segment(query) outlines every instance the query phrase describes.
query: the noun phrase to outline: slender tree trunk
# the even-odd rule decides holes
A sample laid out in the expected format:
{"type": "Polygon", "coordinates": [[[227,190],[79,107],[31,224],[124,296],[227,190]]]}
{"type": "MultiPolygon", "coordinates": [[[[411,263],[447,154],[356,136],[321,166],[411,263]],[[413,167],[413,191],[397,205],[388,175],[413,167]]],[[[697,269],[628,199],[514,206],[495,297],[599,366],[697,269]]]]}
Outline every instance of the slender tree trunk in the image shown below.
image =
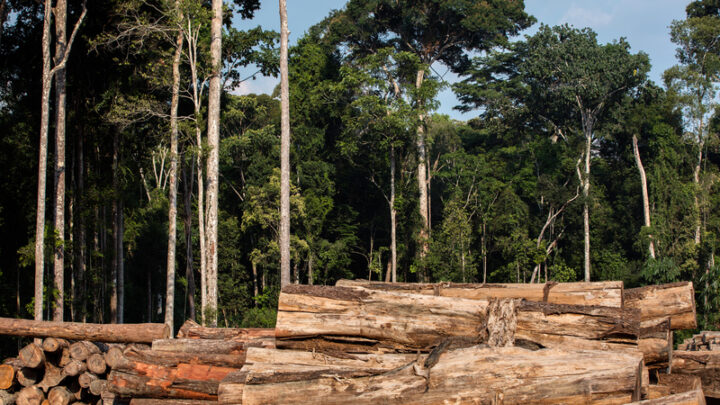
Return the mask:
{"type": "MultiPolygon", "coordinates": [[[[172,69],[173,75],[170,118],[170,158],[169,189],[168,230],[168,236],[167,267],[165,315],[164,323],[172,330],[174,330],[175,273],[176,259],[177,209],[178,163],[178,111],[180,76],[180,64],[184,39],[182,31],[178,31],[172,69]]],[[[180,2],[176,0],[175,5],[179,13],[180,2]]]]}
{"type": "MultiPolygon", "coordinates": [[[[55,233],[54,260],[54,285],[57,292],[54,298],[53,321],[62,321],[64,312],[64,244],[65,218],[64,214],[65,208],[65,131],[66,79],[66,69],[62,67],[56,71],[55,81],[56,89],[56,131],[55,154],[55,218],[54,229],[55,233]]],[[[66,46],[67,5],[66,0],[57,0],[54,8],[55,24],[55,66],[59,65],[65,55],[66,46]]]]}
{"type": "Polygon", "coordinates": [[[124,265],[124,203],[121,198],[118,202],[118,224],[117,253],[118,253],[117,258],[118,262],[117,267],[117,299],[118,303],[117,308],[117,319],[120,324],[124,323],[124,289],[125,285],[124,282],[125,278],[124,265]]]}
{"type": "Polygon", "coordinates": [[[487,259],[486,236],[486,221],[483,217],[482,227],[481,246],[482,251],[483,271],[483,284],[487,283],[486,282],[487,274],[487,259]]]}
{"type": "MultiPolygon", "coordinates": [[[[258,288],[257,267],[257,262],[253,260],[251,264],[252,268],[253,282],[253,293],[254,293],[253,297],[256,298],[258,297],[258,292],[259,294],[258,288]]],[[[256,304],[257,306],[257,302],[255,302],[256,304]]]]}
{"type": "Polygon", "coordinates": [[[591,265],[590,262],[590,227],[589,204],[588,200],[590,188],[590,171],[591,155],[592,133],[592,125],[585,124],[585,131],[586,140],[585,151],[585,163],[584,168],[583,191],[584,202],[583,211],[584,239],[584,266],[585,282],[590,282],[591,265]]]}
{"type": "Polygon", "coordinates": [[[311,251],[308,257],[308,284],[313,286],[314,282],[313,276],[314,278],[313,269],[313,255],[311,251]]]}
{"type": "Polygon", "coordinates": [[[217,286],[218,268],[218,245],[218,196],[219,182],[220,106],[221,91],[222,39],[222,30],[223,0],[212,0],[213,15],[211,25],[211,46],[210,50],[211,56],[212,74],[210,79],[208,99],[208,143],[209,153],[207,161],[207,208],[206,251],[207,257],[206,261],[207,269],[206,273],[207,281],[207,305],[202,311],[210,315],[206,323],[213,327],[217,326],[218,292],[217,286]]]}
{"type": "Polygon", "coordinates": [[[76,144],[76,155],[77,161],[75,166],[76,190],[75,218],[76,223],[75,227],[77,233],[75,239],[75,244],[76,250],[75,257],[75,274],[76,278],[74,286],[73,297],[75,317],[74,321],[86,322],[85,291],[85,284],[87,267],[86,258],[86,228],[84,194],[84,149],[83,132],[78,134],[76,144]]]}
{"type": "Polygon", "coordinates": [[[196,320],[195,307],[195,280],[193,264],[192,229],[192,194],[193,186],[192,181],[193,175],[192,170],[188,177],[186,170],[186,165],[183,165],[182,175],[183,174],[182,182],[184,191],[184,227],[186,250],[186,270],[187,288],[186,292],[187,316],[194,321],[196,320]]]}
{"type": "Polygon", "coordinates": [[[113,170],[113,180],[112,223],[113,242],[112,249],[114,255],[111,265],[110,285],[111,291],[110,296],[110,311],[111,323],[118,323],[118,273],[119,255],[122,253],[118,251],[119,231],[119,201],[120,197],[119,182],[119,128],[115,128],[113,139],[113,160],[112,164],[113,170]]]}
{"type": "Polygon", "coordinates": [[[395,150],[394,145],[391,145],[390,150],[390,197],[388,202],[390,210],[391,240],[390,248],[391,256],[391,282],[397,282],[397,253],[396,230],[396,214],[397,214],[395,206],[395,177],[396,167],[395,150]]]}
{"type": "Polygon", "coordinates": [[[47,149],[49,126],[50,93],[52,84],[50,47],[51,0],[45,0],[43,33],[42,38],[42,56],[43,60],[42,79],[41,114],[39,146],[37,204],[35,238],[35,252],[34,319],[43,320],[43,307],[44,251],[45,204],[47,161],[47,149]]]}
{"type": "MultiPolygon", "coordinates": [[[[427,255],[429,248],[429,231],[428,198],[427,175],[426,140],[425,141],[424,113],[419,113],[419,119],[420,123],[417,129],[417,135],[416,142],[418,166],[417,171],[417,177],[419,192],[419,208],[422,224],[419,235],[420,253],[420,257],[423,258],[427,255]]],[[[416,77],[416,88],[421,88],[424,78],[425,70],[418,70],[416,77]]],[[[425,271],[423,268],[421,275],[423,281],[427,281],[425,271]]]]}
{"type": "MultiPolygon", "coordinates": [[[[699,196],[700,190],[700,176],[702,165],[704,143],[702,140],[698,145],[698,152],[696,164],[693,171],[693,181],[695,186],[694,199],[694,203],[695,211],[697,216],[694,237],[695,244],[699,244],[701,241],[701,229],[702,219],[699,196]]],[[[701,121],[700,130],[699,130],[702,135],[702,123],[701,121]]]]}
{"type": "MultiPolygon", "coordinates": [[[[646,174],[641,159],[638,146],[637,136],[633,135],[632,139],[633,145],[633,150],[641,181],[641,187],[643,204],[643,208],[645,227],[650,228],[651,226],[648,191],[646,174]]],[[[655,248],[653,238],[651,234],[649,234],[649,253],[651,258],[655,260],[655,248]]]]}
{"type": "Polygon", "coordinates": [[[280,71],[281,75],[281,148],[280,152],[281,166],[280,231],[281,281],[281,287],[290,284],[290,166],[289,158],[290,142],[289,88],[288,71],[288,39],[289,35],[287,17],[286,0],[279,0],[279,8],[281,27],[280,71]]]}

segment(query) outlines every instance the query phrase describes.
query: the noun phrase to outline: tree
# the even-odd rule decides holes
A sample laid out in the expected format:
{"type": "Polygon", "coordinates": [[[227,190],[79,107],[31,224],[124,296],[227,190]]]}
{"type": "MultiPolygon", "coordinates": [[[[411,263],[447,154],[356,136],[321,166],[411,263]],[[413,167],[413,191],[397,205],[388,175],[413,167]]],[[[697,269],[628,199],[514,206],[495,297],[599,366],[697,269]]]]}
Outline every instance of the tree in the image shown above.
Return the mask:
{"type": "MultiPolygon", "coordinates": [[[[436,62],[441,62],[457,73],[461,73],[468,67],[469,59],[467,55],[468,51],[483,52],[506,42],[508,37],[529,26],[534,20],[524,12],[524,2],[496,0],[480,3],[457,0],[400,1],[382,0],[377,1],[351,0],[341,15],[333,19],[337,35],[347,43],[351,51],[360,55],[371,53],[383,46],[391,45],[398,51],[406,51],[416,54],[423,66],[431,66],[436,62]]],[[[416,131],[417,175],[419,202],[419,212],[422,219],[422,225],[418,237],[421,258],[427,253],[429,232],[427,147],[424,121],[432,105],[417,91],[416,107],[418,111],[419,124],[416,131]]],[[[415,72],[415,89],[421,89],[427,72],[424,67],[415,72]]]]}
{"type": "Polygon", "coordinates": [[[583,209],[584,263],[585,281],[590,281],[590,173],[593,143],[596,139],[595,129],[605,110],[612,108],[625,94],[644,80],[649,67],[648,57],[644,53],[630,54],[628,43],[623,40],[603,45],[597,43],[596,34],[589,29],[576,29],[566,25],[553,27],[542,25],[536,34],[528,38],[523,47],[527,57],[522,63],[521,71],[530,89],[533,109],[550,121],[555,128],[566,133],[579,132],[584,139],[584,146],[581,156],[583,163],[582,172],[578,172],[584,201],[583,209]],[[580,118],[579,126],[576,118],[580,118]]]}
{"type": "Polygon", "coordinates": [[[290,178],[290,117],[288,67],[288,28],[286,0],[279,0],[279,9],[281,25],[281,43],[280,64],[281,86],[281,140],[280,159],[281,163],[280,224],[280,230],[279,234],[281,286],[290,285],[290,178]]]}

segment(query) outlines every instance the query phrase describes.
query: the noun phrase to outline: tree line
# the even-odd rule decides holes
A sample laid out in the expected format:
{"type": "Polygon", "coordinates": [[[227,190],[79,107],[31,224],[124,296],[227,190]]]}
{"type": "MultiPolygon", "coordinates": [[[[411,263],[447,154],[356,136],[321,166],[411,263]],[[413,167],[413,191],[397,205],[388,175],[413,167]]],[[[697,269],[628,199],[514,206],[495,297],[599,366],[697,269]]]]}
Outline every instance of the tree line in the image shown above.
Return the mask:
{"type": "Polygon", "coordinates": [[[715,328],[720,300],[719,272],[714,255],[720,223],[717,207],[718,148],[716,103],[720,69],[720,10],[711,0],[692,1],[684,19],[672,22],[669,35],[677,50],[677,64],[664,72],[662,84],[649,81],[650,58],[620,38],[604,45],[590,28],[541,25],[531,36],[523,33],[537,21],[525,11],[523,1],[350,1],[304,33],[294,46],[287,47],[287,15],[280,0],[282,35],[247,23],[262,4],[257,0],[150,0],[42,1],[0,0],[0,123],[4,135],[0,140],[0,238],[0,307],[5,316],[96,322],[180,322],[186,318],[221,326],[272,326],[280,286],[290,283],[331,284],[341,277],[392,281],[521,282],[623,280],[627,286],[694,280],[702,329],[715,328]],[[465,123],[436,113],[438,91],[450,86],[461,102],[456,108],[476,116],[465,123]],[[274,94],[238,95],[238,87],[259,75],[284,77],[274,94]],[[462,78],[450,85],[437,72],[439,65],[462,78]]]}

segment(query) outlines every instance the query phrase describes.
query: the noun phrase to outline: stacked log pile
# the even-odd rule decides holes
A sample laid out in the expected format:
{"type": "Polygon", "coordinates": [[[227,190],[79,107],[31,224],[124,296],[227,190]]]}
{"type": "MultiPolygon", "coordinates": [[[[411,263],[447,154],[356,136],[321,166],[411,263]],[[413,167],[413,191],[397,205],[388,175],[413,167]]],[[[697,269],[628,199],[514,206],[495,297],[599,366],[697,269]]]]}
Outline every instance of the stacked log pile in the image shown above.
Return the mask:
{"type": "MultiPolygon", "coordinates": [[[[84,340],[52,335],[47,327],[43,335],[20,328],[24,336],[48,336],[37,351],[30,343],[17,357],[0,366],[0,384],[10,373],[10,387],[0,393],[0,403],[88,403],[149,405],[220,404],[376,404],[416,404],[475,403],[510,404],[593,403],[702,404],[707,393],[714,394],[720,373],[709,379],[688,370],[720,370],[720,358],[692,357],[672,350],[672,330],[694,327],[694,293],[689,283],[625,290],[619,282],[543,284],[394,284],[341,280],[336,287],[291,285],[281,290],[276,329],[204,328],[191,321],[185,323],[174,340],[163,334],[144,342],[152,345],[120,345],[121,337],[101,343],[100,336],[84,340]],[[21,402],[21,379],[28,384],[21,402]],[[27,367],[35,362],[41,357],[43,366],[27,367]],[[50,350],[54,340],[58,349],[50,350]]],[[[708,346],[710,334],[699,338],[708,346]]]]}

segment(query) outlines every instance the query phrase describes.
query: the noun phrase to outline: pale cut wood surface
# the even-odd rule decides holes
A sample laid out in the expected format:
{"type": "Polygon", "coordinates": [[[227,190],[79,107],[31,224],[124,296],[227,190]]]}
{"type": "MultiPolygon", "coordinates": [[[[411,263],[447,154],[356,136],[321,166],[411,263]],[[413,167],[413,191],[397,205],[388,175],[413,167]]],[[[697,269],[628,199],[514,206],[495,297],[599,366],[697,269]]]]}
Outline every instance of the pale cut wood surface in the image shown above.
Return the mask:
{"type": "Polygon", "coordinates": [[[632,402],[633,405],[706,405],[705,397],[702,390],[698,389],[689,392],[674,394],[659,398],[646,400],[642,401],[632,402]]]}
{"type": "Polygon", "coordinates": [[[170,338],[170,332],[166,325],[150,323],[142,324],[99,324],[68,322],[62,322],[40,321],[10,318],[0,318],[0,335],[24,336],[33,337],[50,337],[74,340],[81,340],[107,342],[134,343],[150,343],[155,339],[170,338]]]}
{"type": "MultiPolygon", "coordinates": [[[[444,352],[428,365],[428,356],[423,355],[403,366],[389,370],[350,366],[346,364],[303,364],[249,363],[243,368],[245,383],[239,385],[243,373],[236,374],[235,388],[241,386],[242,402],[230,402],[220,399],[221,403],[264,404],[419,404],[463,404],[486,403],[521,404],[623,404],[640,398],[642,355],[636,354],[590,351],[566,352],[552,349],[532,351],[514,347],[498,348],[471,347],[444,352]]],[[[219,392],[226,393],[223,387],[223,381],[219,392]]]]}
{"type": "Polygon", "coordinates": [[[670,284],[656,285],[624,290],[623,295],[624,307],[637,309],[641,311],[642,322],[669,317],[671,321],[671,330],[688,329],[693,329],[697,327],[693,286],[692,282],[679,282],[670,284]]]}
{"type": "Polygon", "coordinates": [[[720,352],[706,351],[682,351],[678,350],[673,352],[672,365],[672,373],[677,374],[694,375],[700,377],[702,384],[702,390],[706,396],[714,398],[720,398],[720,352]]]}
{"type": "Polygon", "coordinates": [[[444,296],[487,300],[491,298],[521,298],[531,301],[544,301],[557,304],[606,306],[613,307],[622,307],[623,282],[619,281],[535,284],[516,283],[498,284],[466,284],[445,282],[441,283],[387,283],[362,280],[348,280],[344,279],[337,282],[335,286],[354,287],[361,287],[373,289],[444,296]]]}

